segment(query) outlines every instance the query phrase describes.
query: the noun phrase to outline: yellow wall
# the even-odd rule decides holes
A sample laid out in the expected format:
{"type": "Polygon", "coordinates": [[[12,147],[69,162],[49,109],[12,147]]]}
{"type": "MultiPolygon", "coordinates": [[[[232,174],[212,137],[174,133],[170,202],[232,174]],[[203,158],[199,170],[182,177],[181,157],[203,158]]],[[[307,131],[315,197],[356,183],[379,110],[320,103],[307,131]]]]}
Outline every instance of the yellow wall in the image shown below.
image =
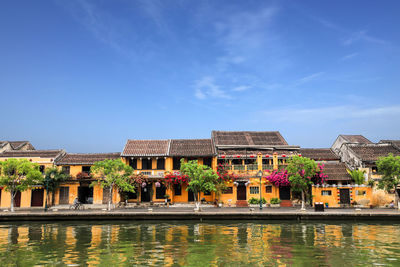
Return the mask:
{"type": "Polygon", "coordinates": [[[340,196],[339,198],[340,189],[350,189],[350,192],[351,202],[355,201],[357,202],[363,199],[369,199],[370,201],[372,194],[372,188],[368,186],[369,187],[349,187],[351,186],[345,187],[346,186],[340,187],[317,187],[313,186],[312,188],[313,202],[319,202],[328,203],[329,208],[330,207],[340,207],[340,196]],[[323,190],[329,190],[333,193],[329,196],[322,196],[321,194],[323,190]],[[366,195],[362,196],[363,195],[357,195],[356,192],[357,190],[364,191],[366,191],[366,195]]]}
{"type": "MultiPolygon", "coordinates": [[[[28,189],[28,190],[21,192],[21,195],[20,208],[27,208],[31,207],[31,199],[32,195],[31,193],[31,189],[28,189]]],[[[1,194],[0,207],[3,208],[10,208],[11,200],[11,196],[10,192],[7,192],[4,188],[2,189],[1,190],[1,194]]],[[[45,206],[45,202],[46,196],[47,195],[46,190],[44,190],[43,203],[43,207],[45,206]]]]}

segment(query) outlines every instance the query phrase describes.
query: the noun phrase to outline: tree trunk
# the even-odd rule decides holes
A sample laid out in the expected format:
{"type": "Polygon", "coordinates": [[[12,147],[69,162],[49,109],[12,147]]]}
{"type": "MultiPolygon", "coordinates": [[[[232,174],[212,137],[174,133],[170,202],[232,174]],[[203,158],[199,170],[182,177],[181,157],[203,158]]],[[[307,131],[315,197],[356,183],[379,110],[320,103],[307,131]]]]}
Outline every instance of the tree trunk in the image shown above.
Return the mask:
{"type": "Polygon", "coordinates": [[[112,210],[111,209],[112,197],[113,186],[110,186],[109,191],[109,196],[108,207],[108,211],[112,210]]]}
{"type": "Polygon", "coordinates": [[[305,210],[305,198],[304,191],[300,192],[303,193],[301,195],[302,199],[301,210],[305,210]]]}
{"type": "Polygon", "coordinates": [[[55,190],[53,190],[52,193],[51,206],[54,206],[55,204],[55,190]]]}
{"type": "Polygon", "coordinates": [[[10,208],[11,212],[14,212],[14,196],[15,198],[14,190],[11,190],[11,199],[10,208]]]}
{"type": "Polygon", "coordinates": [[[400,207],[399,204],[399,197],[397,189],[397,185],[395,185],[395,204],[398,209],[400,207]]]}
{"type": "Polygon", "coordinates": [[[196,206],[195,210],[200,211],[200,204],[201,204],[199,200],[198,193],[193,192],[195,200],[195,206],[196,206]]]}

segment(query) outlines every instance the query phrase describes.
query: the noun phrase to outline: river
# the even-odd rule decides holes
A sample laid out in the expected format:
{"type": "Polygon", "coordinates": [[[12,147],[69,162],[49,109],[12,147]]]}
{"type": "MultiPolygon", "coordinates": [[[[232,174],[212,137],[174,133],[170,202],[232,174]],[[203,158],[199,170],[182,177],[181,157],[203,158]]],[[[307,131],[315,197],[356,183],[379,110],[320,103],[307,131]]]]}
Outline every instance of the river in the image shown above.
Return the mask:
{"type": "Polygon", "coordinates": [[[189,221],[141,221],[137,222],[125,221],[82,221],[78,222],[36,222],[0,223],[0,266],[23,266],[44,265],[67,266],[152,266],[156,265],[171,266],[320,266],[369,266],[373,265],[400,266],[400,224],[333,222],[250,221],[211,221],[207,222],[189,221]]]}

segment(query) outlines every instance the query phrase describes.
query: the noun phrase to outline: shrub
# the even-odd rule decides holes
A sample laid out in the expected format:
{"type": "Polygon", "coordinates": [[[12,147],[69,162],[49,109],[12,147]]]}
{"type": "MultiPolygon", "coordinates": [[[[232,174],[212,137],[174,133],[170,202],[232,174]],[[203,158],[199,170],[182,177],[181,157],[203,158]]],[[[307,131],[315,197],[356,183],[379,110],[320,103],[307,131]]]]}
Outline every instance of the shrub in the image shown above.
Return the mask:
{"type": "Polygon", "coordinates": [[[282,201],[278,198],[271,198],[271,199],[270,203],[273,204],[280,204],[281,202],[282,201]]]}
{"type": "MultiPolygon", "coordinates": [[[[260,199],[258,198],[253,197],[249,199],[248,203],[251,204],[258,204],[260,203],[260,199]]],[[[268,203],[267,202],[265,198],[262,198],[262,203],[264,204],[268,203]]]]}

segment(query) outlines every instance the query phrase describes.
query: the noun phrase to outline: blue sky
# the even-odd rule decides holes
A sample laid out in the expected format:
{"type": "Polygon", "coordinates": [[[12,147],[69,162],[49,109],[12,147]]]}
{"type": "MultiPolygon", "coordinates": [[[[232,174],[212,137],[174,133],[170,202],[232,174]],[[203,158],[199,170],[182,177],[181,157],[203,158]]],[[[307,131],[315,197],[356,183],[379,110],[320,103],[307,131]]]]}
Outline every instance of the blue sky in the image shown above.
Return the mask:
{"type": "Polygon", "coordinates": [[[399,1],[159,1],[145,0],[139,1],[119,0],[111,1],[0,1],[0,63],[1,121],[0,140],[29,140],[39,149],[65,148],[68,152],[98,152],[121,151],[127,139],[209,138],[211,130],[279,130],[290,144],[305,147],[330,147],[338,134],[362,134],[373,141],[400,138],[400,30],[399,1]]]}

